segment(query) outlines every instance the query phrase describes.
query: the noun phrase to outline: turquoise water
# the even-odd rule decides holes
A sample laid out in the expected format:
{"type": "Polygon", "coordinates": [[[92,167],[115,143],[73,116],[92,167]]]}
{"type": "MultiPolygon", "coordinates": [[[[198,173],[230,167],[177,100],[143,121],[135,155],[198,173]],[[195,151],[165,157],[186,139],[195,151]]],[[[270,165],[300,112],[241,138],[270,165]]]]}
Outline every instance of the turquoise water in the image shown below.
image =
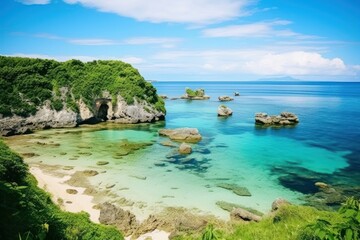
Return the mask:
{"type": "Polygon", "coordinates": [[[88,169],[98,170],[100,174],[89,179],[99,190],[106,190],[112,193],[104,197],[116,201],[122,197],[129,201],[122,204],[141,218],[170,206],[185,207],[195,212],[212,214],[222,218],[228,218],[228,213],[217,206],[215,202],[222,201],[244,205],[265,212],[269,211],[272,201],[279,196],[296,203],[305,203],[304,196],[319,191],[313,184],[319,180],[333,185],[360,186],[360,148],[358,140],[360,136],[360,103],[360,83],[259,83],[167,82],[155,82],[158,92],[175,98],[183,94],[185,87],[203,88],[212,99],[203,101],[166,100],[167,115],[165,122],[153,124],[125,125],[102,124],[95,126],[85,126],[75,129],[55,129],[38,132],[32,135],[8,138],[7,142],[13,148],[21,153],[33,152],[39,155],[25,159],[31,165],[40,163],[49,165],[74,166],[74,171],[88,169]],[[157,136],[157,130],[164,128],[193,127],[198,128],[204,139],[197,144],[192,144],[194,152],[185,158],[176,154],[176,149],[160,144],[169,139],[157,136]],[[301,122],[294,127],[280,128],[259,128],[254,125],[254,114],[258,111],[276,115],[282,111],[296,112],[301,122]],[[217,118],[217,108],[220,104],[216,97],[223,95],[232,95],[236,90],[242,95],[225,104],[234,111],[233,116],[226,118],[217,118]],[[247,188],[253,196],[239,196],[230,191],[216,186],[225,183],[231,183],[247,188]],[[124,154],[123,150],[131,144],[135,144],[131,151],[124,154]],[[108,161],[109,165],[97,166],[97,161],[108,161]],[[116,184],[109,190],[105,186],[116,184]],[[139,142],[145,145],[136,147],[139,142]]]}

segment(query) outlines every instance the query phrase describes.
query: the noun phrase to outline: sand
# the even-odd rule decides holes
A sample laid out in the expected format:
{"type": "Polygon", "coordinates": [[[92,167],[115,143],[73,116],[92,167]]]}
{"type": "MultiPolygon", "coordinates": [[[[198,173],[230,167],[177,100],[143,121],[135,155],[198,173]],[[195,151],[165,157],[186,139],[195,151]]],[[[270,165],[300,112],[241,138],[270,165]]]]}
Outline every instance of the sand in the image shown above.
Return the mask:
{"type": "MultiPolygon", "coordinates": [[[[53,176],[53,175],[46,173],[37,167],[31,167],[30,170],[31,174],[34,175],[38,182],[38,186],[51,194],[51,197],[54,202],[60,204],[60,206],[63,210],[76,213],[77,212],[85,211],[90,214],[90,220],[96,223],[99,223],[100,210],[94,208],[93,197],[88,195],[83,194],[85,188],[78,187],[74,187],[64,183],[72,177],[70,175],[62,177],[53,176]],[[69,190],[70,189],[74,190],[72,192],[78,192],[75,194],[71,194],[69,190]]],[[[168,240],[170,233],[163,231],[157,230],[141,235],[137,240],[144,240],[148,238],[156,240],[168,240]]],[[[128,240],[132,237],[129,236],[124,239],[128,240]]]]}
{"type": "Polygon", "coordinates": [[[90,218],[94,223],[99,223],[100,210],[94,208],[93,197],[88,195],[83,194],[85,188],[78,187],[74,187],[64,183],[72,176],[66,176],[61,178],[46,173],[39,168],[35,167],[31,167],[30,172],[34,175],[38,182],[38,186],[43,189],[50,193],[54,202],[60,204],[61,208],[66,211],[75,212],[73,213],[84,211],[90,214],[90,218]],[[69,189],[73,189],[78,192],[75,194],[71,194],[66,191],[69,189]]]}

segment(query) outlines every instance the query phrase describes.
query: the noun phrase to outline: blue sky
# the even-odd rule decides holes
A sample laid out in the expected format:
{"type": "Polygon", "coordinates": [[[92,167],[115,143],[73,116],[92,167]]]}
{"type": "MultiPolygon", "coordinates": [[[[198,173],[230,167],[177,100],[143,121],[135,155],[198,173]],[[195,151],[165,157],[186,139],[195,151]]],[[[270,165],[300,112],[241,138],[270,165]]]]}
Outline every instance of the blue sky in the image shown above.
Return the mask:
{"type": "Polygon", "coordinates": [[[287,76],[305,80],[340,81],[360,81],[360,0],[304,0],[300,1],[280,0],[269,1],[242,0],[14,0],[0,0],[0,55],[24,56],[56,59],[62,61],[74,58],[86,61],[97,59],[116,59],[128,62],[137,68],[146,79],[167,81],[216,80],[240,81],[287,76]]]}

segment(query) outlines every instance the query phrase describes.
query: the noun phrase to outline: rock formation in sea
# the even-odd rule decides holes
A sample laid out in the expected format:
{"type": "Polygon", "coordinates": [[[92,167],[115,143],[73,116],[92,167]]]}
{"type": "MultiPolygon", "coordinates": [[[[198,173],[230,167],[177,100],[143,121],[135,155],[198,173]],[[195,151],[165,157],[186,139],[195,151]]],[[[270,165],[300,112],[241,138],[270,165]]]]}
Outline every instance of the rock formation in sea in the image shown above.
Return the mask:
{"type": "Polygon", "coordinates": [[[220,96],[218,97],[219,101],[230,101],[234,100],[232,97],[228,96],[220,96]]]}
{"type": "Polygon", "coordinates": [[[73,127],[85,123],[96,123],[104,121],[112,121],[116,123],[139,123],[163,120],[165,116],[164,101],[156,94],[156,90],[150,83],[145,81],[138,71],[129,64],[118,61],[96,61],[85,63],[76,60],[72,60],[62,63],[51,60],[0,56],[0,68],[5,85],[3,86],[0,104],[0,135],[5,136],[30,133],[35,130],[39,129],[73,127]]]}
{"type": "Polygon", "coordinates": [[[194,128],[177,128],[175,129],[163,129],[159,130],[159,135],[162,136],[166,136],[170,138],[172,140],[184,142],[199,142],[202,138],[202,137],[199,132],[198,129],[194,128]]]}
{"type": "Polygon", "coordinates": [[[234,96],[240,96],[240,93],[238,92],[234,92],[234,96]]]}
{"type": "Polygon", "coordinates": [[[206,95],[205,94],[205,90],[203,89],[199,89],[195,90],[195,91],[189,88],[186,88],[185,90],[185,94],[179,98],[182,98],[180,99],[197,100],[205,100],[210,99],[210,96],[206,95]]]}
{"type": "Polygon", "coordinates": [[[266,113],[256,113],[255,116],[255,123],[259,125],[267,125],[265,126],[278,125],[280,126],[285,125],[294,125],[298,123],[299,121],[298,117],[293,113],[287,112],[283,112],[279,115],[274,115],[270,116],[266,113]]]}
{"type": "Polygon", "coordinates": [[[217,109],[218,116],[231,116],[233,113],[233,111],[228,107],[224,105],[220,105],[218,108],[218,111],[217,109]]]}
{"type": "Polygon", "coordinates": [[[192,148],[189,144],[183,143],[179,146],[178,152],[179,151],[180,154],[190,154],[192,152],[192,148]]]}

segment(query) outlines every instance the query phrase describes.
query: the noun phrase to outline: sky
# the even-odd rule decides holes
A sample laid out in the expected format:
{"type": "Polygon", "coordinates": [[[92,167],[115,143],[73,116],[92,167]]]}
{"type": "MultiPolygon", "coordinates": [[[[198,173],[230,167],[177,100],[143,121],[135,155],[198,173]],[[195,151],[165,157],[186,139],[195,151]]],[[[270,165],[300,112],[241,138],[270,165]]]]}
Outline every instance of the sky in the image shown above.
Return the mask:
{"type": "Polygon", "coordinates": [[[171,81],[238,81],[289,77],[304,80],[327,81],[360,81],[360,0],[304,0],[298,1],[282,0],[123,0],[0,0],[0,55],[55,59],[61,61],[72,59],[79,59],[85,61],[108,59],[125,61],[136,67],[146,80],[171,81]]]}

